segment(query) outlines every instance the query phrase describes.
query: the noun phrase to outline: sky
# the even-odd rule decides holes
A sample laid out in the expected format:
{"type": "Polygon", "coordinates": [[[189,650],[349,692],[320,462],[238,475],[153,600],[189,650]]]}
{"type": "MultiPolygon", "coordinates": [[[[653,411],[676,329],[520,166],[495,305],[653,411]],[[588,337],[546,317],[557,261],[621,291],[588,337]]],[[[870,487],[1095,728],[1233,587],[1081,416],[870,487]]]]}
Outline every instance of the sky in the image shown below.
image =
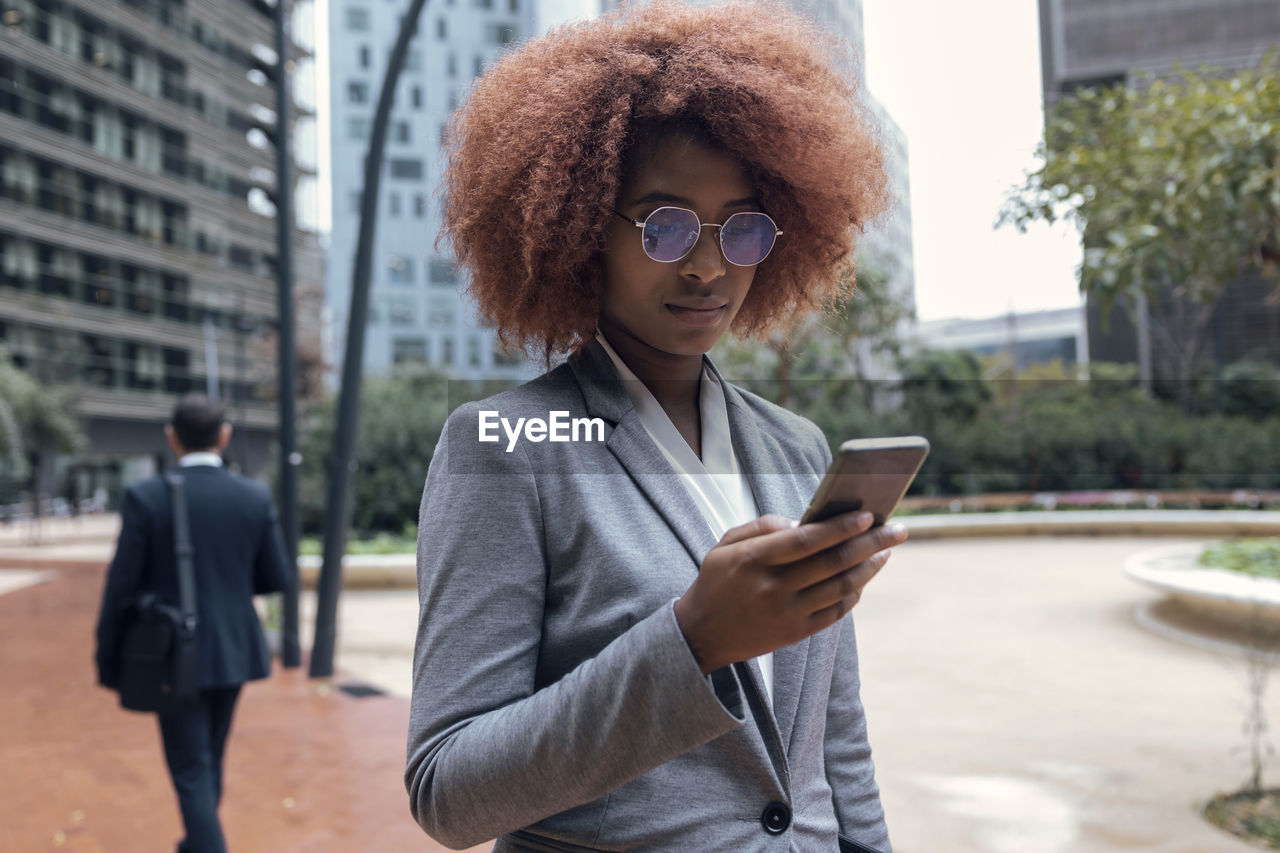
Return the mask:
{"type": "MultiPolygon", "coordinates": [[[[1080,259],[1079,236],[1072,225],[1036,226],[1021,235],[1014,227],[993,228],[1005,194],[1036,166],[1034,151],[1042,130],[1041,89],[1037,3],[1032,0],[985,0],[977,4],[944,0],[863,0],[868,87],[906,133],[909,153],[917,312],[920,320],[992,316],[1005,313],[1069,307],[1080,304],[1075,271],[1080,259]]],[[[321,230],[328,230],[327,80],[322,72],[316,75],[316,97],[321,113],[318,129],[319,192],[314,201],[321,230]]],[[[327,0],[316,0],[314,26],[319,68],[327,63],[327,0]]],[[[548,19],[578,18],[578,10],[596,5],[590,0],[545,0],[548,19]]]]}
{"type": "Polygon", "coordinates": [[[1042,132],[1041,83],[1037,5],[1033,0],[984,0],[980,3],[960,3],[943,0],[864,0],[867,85],[906,133],[909,152],[917,311],[921,320],[993,316],[1001,313],[1068,307],[1080,304],[1075,271],[1080,259],[1079,234],[1073,226],[1035,227],[1020,235],[1013,227],[993,228],[1005,194],[1036,167],[1035,148],[1042,132]]]}

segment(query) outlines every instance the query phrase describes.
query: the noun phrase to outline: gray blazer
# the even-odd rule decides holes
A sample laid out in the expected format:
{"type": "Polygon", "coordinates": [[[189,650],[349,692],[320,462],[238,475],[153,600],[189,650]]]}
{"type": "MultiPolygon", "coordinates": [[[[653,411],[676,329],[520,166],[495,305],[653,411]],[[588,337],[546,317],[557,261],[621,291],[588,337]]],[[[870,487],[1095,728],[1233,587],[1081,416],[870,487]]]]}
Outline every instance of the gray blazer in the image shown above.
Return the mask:
{"type": "MultiPolygon", "coordinates": [[[[674,619],[673,602],[686,591],[716,538],[640,422],[605,352],[594,340],[564,365],[519,388],[458,408],[449,418],[429,469],[419,518],[418,581],[420,608],[405,778],[412,814],[429,836],[454,849],[498,838],[494,851],[890,851],[859,695],[859,674],[852,618],[774,654],[774,703],[770,708],[755,661],[741,662],[703,677],[674,619]],[[560,411],[604,421],[604,441],[560,442],[480,443],[480,411],[495,411],[511,421],[560,411]]],[[[813,423],[724,383],[733,446],[761,512],[799,518],[831,458],[827,443],[813,423]]]]}

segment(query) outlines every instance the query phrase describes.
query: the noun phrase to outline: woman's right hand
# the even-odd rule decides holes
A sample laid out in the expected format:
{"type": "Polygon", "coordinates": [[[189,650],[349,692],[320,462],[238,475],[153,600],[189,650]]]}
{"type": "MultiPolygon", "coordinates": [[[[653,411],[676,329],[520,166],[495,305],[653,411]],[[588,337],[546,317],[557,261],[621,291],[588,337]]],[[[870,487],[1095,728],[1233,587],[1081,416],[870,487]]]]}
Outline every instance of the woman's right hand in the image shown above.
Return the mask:
{"type": "Polygon", "coordinates": [[[869,530],[873,516],[867,512],[851,512],[817,523],[801,524],[770,514],[729,530],[708,553],[693,584],[675,604],[675,618],[704,674],[793,644],[835,623],[857,604],[863,588],[888,560],[890,548],[907,540],[906,528],[897,522],[869,530]]]}

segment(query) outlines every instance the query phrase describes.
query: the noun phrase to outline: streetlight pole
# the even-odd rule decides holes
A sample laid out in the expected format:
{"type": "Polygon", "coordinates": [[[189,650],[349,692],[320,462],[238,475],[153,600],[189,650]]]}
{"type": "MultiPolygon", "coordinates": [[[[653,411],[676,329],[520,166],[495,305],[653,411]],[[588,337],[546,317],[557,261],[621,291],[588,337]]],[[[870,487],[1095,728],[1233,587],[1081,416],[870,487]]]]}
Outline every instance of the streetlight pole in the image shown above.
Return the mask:
{"type": "Polygon", "coordinates": [[[289,586],[282,595],[281,662],[290,668],[301,666],[301,655],[298,634],[298,605],[299,583],[297,564],[299,537],[297,467],[302,460],[296,446],[296,357],[292,259],[293,249],[293,187],[291,147],[291,109],[288,0],[275,0],[276,104],[277,125],[275,142],[277,189],[275,196],[277,233],[278,317],[278,383],[280,467],[279,513],[291,574],[289,586]]]}
{"type": "Polygon", "coordinates": [[[365,332],[367,322],[372,256],[377,218],[380,182],[387,129],[398,79],[426,0],[412,0],[408,11],[402,16],[398,35],[389,57],[377,104],[367,153],[365,158],[359,229],[353,275],[340,397],[329,478],[322,566],[318,586],[315,632],[310,663],[310,677],[321,678],[332,677],[336,635],[337,602],[342,583],[342,561],[350,515],[350,487],[361,390],[365,332]]]}

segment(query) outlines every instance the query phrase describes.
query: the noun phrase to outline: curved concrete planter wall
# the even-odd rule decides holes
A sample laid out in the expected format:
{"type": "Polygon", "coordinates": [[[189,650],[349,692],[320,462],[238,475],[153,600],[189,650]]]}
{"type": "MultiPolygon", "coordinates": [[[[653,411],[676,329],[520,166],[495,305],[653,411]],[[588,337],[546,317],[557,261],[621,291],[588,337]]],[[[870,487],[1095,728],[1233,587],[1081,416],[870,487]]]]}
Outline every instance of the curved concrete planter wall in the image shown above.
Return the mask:
{"type": "Polygon", "coordinates": [[[1258,619],[1269,629],[1280,627],[1280,581],[1253,577],[1230,571],[1203,567],[1198,562],[1199,555],[1207,546],[1203,543],[1166,546],[1143,551],[1127,559],[1124,566],[1125,572],[1136,581],[1160,590],[1179,601],[1187,610],[1219,623],[1238,628],[1247,628],[1258,619]]]}

